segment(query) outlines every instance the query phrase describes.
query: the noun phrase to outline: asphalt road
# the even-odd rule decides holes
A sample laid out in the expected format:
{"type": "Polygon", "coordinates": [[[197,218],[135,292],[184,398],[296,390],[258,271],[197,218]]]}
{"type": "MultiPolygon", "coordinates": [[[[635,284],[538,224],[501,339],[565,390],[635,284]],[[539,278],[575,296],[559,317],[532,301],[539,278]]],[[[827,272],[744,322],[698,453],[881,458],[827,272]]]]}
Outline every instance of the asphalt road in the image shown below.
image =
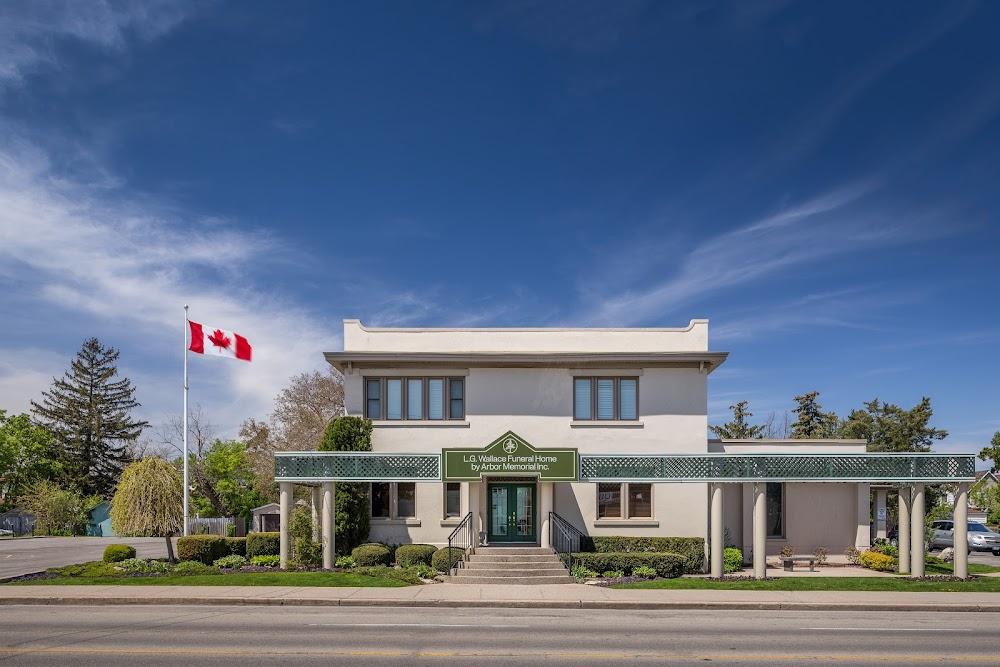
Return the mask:
{"type": "Polygon", "coordinates": [[[1000,662],[1000,614],[972,613],[927,614],[915,613],[688,611],[668,612],[497,609],[307,608],[213,607],[5,606],[0,627],[0,662],[18,665],[71,664],[75,666],[172,665],[199,662],[223,665],[278,663],[353,665],[413,665],[468,664],[498,666],[554,664],[702,664],[709,662],[738,665],[789,664],[847,665],[937,663],[956,665],[1000,662]]]}
{"type": "Polygon", "coordinates": [[[102,559],[104,548],[110,544],[126,544],[136,547],[138,557],[153,558],[166,558],[166,542],[164,538],[79,537],[37,537],[35,538],[8,538],[0,539],[0,579],[42,571],[49,568],[102,559]]]}

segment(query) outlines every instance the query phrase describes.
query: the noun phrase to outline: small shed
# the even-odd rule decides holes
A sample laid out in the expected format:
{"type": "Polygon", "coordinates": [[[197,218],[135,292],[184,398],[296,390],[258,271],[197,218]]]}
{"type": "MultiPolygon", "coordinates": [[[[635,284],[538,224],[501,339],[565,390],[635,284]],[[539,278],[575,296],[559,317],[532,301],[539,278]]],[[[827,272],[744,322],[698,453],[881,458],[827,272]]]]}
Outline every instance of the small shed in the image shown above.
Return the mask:
{"type": "Polygon", "coordinates": [[[277,503],[269,503],[252,510],[252,532],[275,532],[279,531],[280,519],[280,505],[277,503]]]}
{"type": "Polygon", "coordinates": [[[94,536],[115,537],[119,535],[112,529],[110,514],[111,508],[111,503],[105,500],[96,505],[90,512],[86,530],[87,536],[94,536]]]}

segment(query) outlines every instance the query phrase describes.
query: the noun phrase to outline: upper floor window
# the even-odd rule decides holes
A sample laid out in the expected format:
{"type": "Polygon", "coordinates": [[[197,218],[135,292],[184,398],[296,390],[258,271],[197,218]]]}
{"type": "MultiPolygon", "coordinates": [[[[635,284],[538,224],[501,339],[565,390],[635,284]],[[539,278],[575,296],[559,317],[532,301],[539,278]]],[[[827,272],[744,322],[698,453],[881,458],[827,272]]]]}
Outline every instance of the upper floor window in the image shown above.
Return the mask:
{"type": "Polygon", "coordinates": [[[574,382],[574,420],[582,421],[621,420],[638,420],[638,379],[634,377],[575,377],[574,382]]]}
{"type": "Polygon", "coordinates": [[[464,420],[464,378],[435,378],[407,377],[405,378],[365,378],[365,416],[373,420],[464,420]]]}

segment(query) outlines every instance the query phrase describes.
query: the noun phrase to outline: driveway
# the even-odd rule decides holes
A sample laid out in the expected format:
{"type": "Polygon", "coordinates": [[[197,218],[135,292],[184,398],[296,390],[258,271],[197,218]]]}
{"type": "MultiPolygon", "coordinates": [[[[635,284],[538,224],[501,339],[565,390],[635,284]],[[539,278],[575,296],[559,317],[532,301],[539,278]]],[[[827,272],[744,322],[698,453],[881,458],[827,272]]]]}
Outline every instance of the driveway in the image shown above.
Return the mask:
{"type": "Polygon", "coordinates": [[[164,538],[77,537],[0,538],[0,579],[42,571],[49,568],[102,559],[104,548],[110,544],[126,544],[137,548],[137,557],[154,558],[166,558],[166,543],[164,538]]]}

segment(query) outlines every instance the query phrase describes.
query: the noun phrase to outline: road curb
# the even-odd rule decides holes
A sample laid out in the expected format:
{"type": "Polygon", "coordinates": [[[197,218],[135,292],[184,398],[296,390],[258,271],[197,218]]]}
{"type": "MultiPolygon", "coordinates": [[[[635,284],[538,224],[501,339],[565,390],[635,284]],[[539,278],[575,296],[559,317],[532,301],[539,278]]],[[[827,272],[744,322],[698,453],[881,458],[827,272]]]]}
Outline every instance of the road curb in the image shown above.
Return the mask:
{"type": "Polygon", "coordinates": [[[147,606],[170,605],[223,606],[397,607],[404,608],[488,608],[620,610],[668,610],[798,611],[895,612],[969,612],[1000,613],[1000,604],[873,603],[757,602],[631,601],[545,600],[429,600],[369,599],[274,598],[250,597],[216,598],[192,597],[162,597],[154,598],[63,596],[39,597],[0,597],[0,606],[28,605],[33,606],[57,605],[70,606],[147,606]]]}

